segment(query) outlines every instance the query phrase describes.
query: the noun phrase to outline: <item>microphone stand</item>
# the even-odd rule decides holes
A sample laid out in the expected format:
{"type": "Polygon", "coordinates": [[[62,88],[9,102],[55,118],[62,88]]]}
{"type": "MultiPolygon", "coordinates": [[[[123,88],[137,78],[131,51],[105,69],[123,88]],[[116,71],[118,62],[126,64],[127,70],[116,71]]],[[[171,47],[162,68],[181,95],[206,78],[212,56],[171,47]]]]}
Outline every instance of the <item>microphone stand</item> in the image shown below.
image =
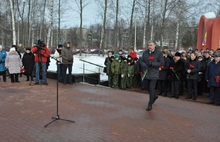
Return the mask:
{"type": "MultiPolygon", "coordinates": [[[[57,108],[57,113],[55,117],[52,117],[53,120],[44,126],[45,127],[46,127],[54,122],[58,120],[61,120],[74,123],[76,122],[72,120],[62,119],[61,119],[59,114],[58,111],[58,66],[57,67],[57,106],[56,110],[57,108]]],[[[50,56],[52,59],[56,60],[56,61],[57,66],[59,62],[60,64],[61,62],[57,60],[57,58],[50,56]]]]}

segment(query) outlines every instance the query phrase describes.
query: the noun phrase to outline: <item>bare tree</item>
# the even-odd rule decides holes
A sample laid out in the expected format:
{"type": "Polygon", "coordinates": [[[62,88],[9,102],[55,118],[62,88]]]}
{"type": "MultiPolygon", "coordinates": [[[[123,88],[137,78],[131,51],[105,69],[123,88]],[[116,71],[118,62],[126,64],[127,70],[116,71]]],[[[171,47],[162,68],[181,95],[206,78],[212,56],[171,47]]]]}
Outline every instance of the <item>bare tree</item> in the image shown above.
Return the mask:
{"type": "Polygon", "coordinates": [[[103,48],[103,39],[105,39],[105,32],[106,28],[105,30],[106,23],[106,19],[108,4],[108,0],[105,0],[104,12],[103,17],[103,23],[101,33],[101,38],[99,48],[100,46],[99,55],[100,57],[100,52],[103,48]]]}
{"type": "Polygon", "coordinates": [[[14,9],[14,4],[13,0],[8,1],[10,2],[11,16],[12,30],[13,36],[12,40],[14,45],[16,45],[16,35],[15,22],[14,9]]]}
{"type": "Polygon", "coordinates": [[[50,44],[51,34],[52,29],[53,25],[53,12],[54,0],[51,0],[50,3],[50,23],[47,36],[47,46],[48,48],[50,44]]]}

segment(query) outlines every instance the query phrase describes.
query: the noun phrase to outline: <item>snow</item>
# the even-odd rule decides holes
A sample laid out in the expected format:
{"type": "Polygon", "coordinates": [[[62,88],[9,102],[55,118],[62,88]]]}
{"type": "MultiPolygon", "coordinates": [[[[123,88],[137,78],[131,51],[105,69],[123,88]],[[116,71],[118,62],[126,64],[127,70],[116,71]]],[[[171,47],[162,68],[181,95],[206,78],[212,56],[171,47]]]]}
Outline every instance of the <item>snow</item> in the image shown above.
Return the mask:
{"type": "Polygon", "coordinates": [[[212,19],[216,18],[216,16],[214,12],[208,12],[203,15],[208,19],[212,19]]]}
{"type": "MultiPolygon", "coordinates": [[[[72,74],[81,74],[86,73],[84,74],[97,73],[101,73],[100,76],[101,81],[104,81],[108,79],[107,75],[103,71],[104,63],[106,56],[102,57],[95,54],[82,54],[82,56],[76,55],[74,55],[74,61],[72,70],[72,74]],[[84,60],[90,62],[94,64],[96,64],[99,66],[93,65],[82,61],[80,60],[84,60]],[[84,65],[84,72],[83,69],[83,63],[84,65]],[[102,67],[99,67],[100,66],[102,67]]],[[[56,61],[52,58],[51,57],[50,62],[51,60],[50,65],[48,69],[48,71],[52,71],[55,72],[57,70],[56,61]]],[[[54,56],[52,55],[51,55],[52,57],[54,56]]]]}

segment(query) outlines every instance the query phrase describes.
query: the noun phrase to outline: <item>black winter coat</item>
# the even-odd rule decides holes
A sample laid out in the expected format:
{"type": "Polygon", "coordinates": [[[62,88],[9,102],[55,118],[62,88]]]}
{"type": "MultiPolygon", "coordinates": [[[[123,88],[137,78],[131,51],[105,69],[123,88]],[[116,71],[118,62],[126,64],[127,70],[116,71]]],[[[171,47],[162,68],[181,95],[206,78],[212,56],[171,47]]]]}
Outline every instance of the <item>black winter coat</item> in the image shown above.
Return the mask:
{"type": "Polygon", "coordinates": [[[140,70],[146,71],[144,70],[148,69],[148,71],[145,78],[148,79],[156,80],[159,79],[159,67],[163,65],[164,65],[164,59],[161,51],[157,49],[155,49],[151,54],[148,48],[147,50],[144,51],[141,59],[140,60],[140,64],[142,69],[140,70]],[[153,61],[149,61],[148,59],[149,57],[153,57],[153,61]],[[150,67],[150,62],[152,63],[150,67]]]}
{"type": "Polygon", "coordinates": [[[35,57],[34,55],[31,51],[30,53],[24,53],[22,60],[22,64],[23,64],[25,70],[26,70],[24,74],[29,75],[31,75],[33,71],[35,63],[35,59],[34,61],[35,57]]]}
{"type": "Polygon", "coordinates": [[[183,60],[179,59],[176,63],[173,59],[171,62],[170,67],[173,67],[174,71],[170,70],[170,78],[169,76],[170,80],[174,80],[178,81],[177,75],[178,76],[180,81],[181,81],[184,76],[183,77],[183,73],[185,70],[185,65],[183,64],[185,64],[183,60]],[[176,76],[175,74],[176,72],[176,76]]]}
{"type": "Polygon", "coordinates": [[[201,69],[201,62],[196,59],[194,60],[189,60],[188,64],[187,62],[186,70],[190,69],[191,71],[189,74],[189,78],[187,79],[199,79],[199,72],[201,69]],[[190,68],[190,65],[193,65],[194,67],[195,68],[190,68]]]}
{"type": "Polygon", "coordinates": [[[159,80],[166,80],[168,75],[170,64],[171,61],[170,60],[168,57],[164,57],[164,68],[163,69],[159,71],[159,80]]]}

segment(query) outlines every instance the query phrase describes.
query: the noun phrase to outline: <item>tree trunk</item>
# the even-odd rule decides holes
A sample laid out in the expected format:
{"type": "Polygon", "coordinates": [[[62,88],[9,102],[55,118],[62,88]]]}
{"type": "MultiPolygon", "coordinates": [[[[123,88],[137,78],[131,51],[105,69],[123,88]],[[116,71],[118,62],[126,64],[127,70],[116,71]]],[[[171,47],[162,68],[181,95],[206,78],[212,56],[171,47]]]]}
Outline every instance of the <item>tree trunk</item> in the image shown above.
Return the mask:
{"type": "Polygon", "coordinates": [[[11,13],[11,17],[12,21],[11,19],[12,25],[12,32],[13,38],[12,39],[13,45],[16,45],[16,36],[15,23],[14,10],[14,5],[13,0],[10,0],[10,5],[11,13]]]}
{"type": "Polygon", "coordinates": [[[161,31],[160,36],[160,48],[162,49],[163,44],[162,46],[163,40],[163,31],[165,20],[166,13],[167,9],[168,0],[165,0],[165,3],[164,0],[161,0],[161,10],[162,8],[161,12],[162,10],[161,16],[161,20],[162,18],[161,22],[162,20],[160,30],[161,31]],[[163,4],[164,1],[164,6],[163,4]]]}
{"type": "Polygon", "coordinates": [[[83,11],[82,0],[80,0],[80,57],[82,54],[82,42],[83,38],[82,40],[83,36],[82,29],[82,24],[83,20],[82,17],[83,11]]]}
{"type": "Polygon", "coordinates": [[[133,0],[132,7],[131,16],[130,20],[129,33],[129,39],[130,43],[129,43],[131,47],[133,45],[132,34],[133,20],[134,9],[135,9],[136,0],[133,0]]]}
{"type": "Polygon", "coordinates": [[[58,37],[57,35],[58,39],[57,40],[60,45],[61,40],[60,37],[60,14],[61,16],[60,11],[60,5],[61,7],[60,1],[62,0],[59,0],[58,9],[58,37]]]}
{"type": "Polygon", "coordinates": [[[105,30],[106,20],[107,8],[108,0],[105,0],[104,14],[103,20],[103,24],[102,28],[101,33],[100,46],[99,55],[100,57],[100,52],[103,48],[103,39],[105,39],[105,30]]]}
{"type": "Polygon", "coordinates": [[[116,17],[115,21],[116,19],[115,24],[115,46],[114,50],[116,50],[118,47],[118,18],[119,4],[119,0],[116,0],[116,17]]]}
{"type": "Polygon", "coordinates": [[[43,29],[44,21],[45,14],[46,8],[46,0],[42,0],[44,1],[43,10],[42,12],[41,10],[41,20],[40,31],[40,35],[39,33],[40,37],[38,37],[42,40],[43,29]]]}
{"type": "Polygon", "coordinates": [[[53,10],[54,0],[51,0],[50,3],[50,22],[47,36],[47,46],[49,49],[51,35],[51,31],[53,26],[53,10]]]}

